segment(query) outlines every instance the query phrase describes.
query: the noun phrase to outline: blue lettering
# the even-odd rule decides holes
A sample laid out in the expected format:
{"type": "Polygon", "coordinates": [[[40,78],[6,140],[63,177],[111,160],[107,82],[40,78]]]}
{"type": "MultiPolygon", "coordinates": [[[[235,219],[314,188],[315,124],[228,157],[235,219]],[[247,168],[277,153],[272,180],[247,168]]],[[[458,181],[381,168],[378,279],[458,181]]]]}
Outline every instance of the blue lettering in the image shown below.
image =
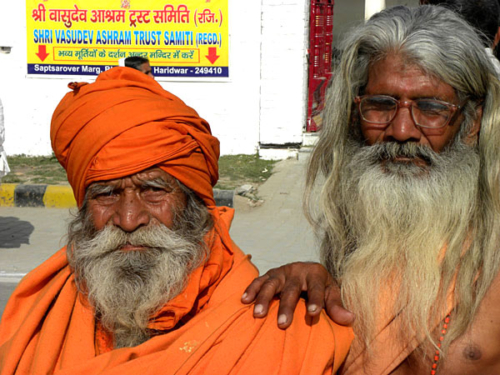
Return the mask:
{"type": "Polygon", "coordinates": [[[41,43],[39,44],[52,43],[53,39],[52,30],[44,29],[35,29],[34,32],[34,43],[41,43]]]}
{"type": "Polygon", "coordinates": [[[198,33],[197,38],[197,40],[198,44],[207,45],[213,45],[218,44],[218,37],[216,33],[198,33]]]}
{"type": "MultiPolygon", "coordinates": [[[[96,44],[113,45],[132,45],[132,36],[131,31],[120,31],[112,30],[98,30],[96,37],[96,44]]],[[[136,38],[136,44],[137,42],[137,31],[133,31],[136,38]]]]}
{"type": "MultiPolygon", "coordinates": [[[[159,45],[161,41],[161,31],[134,31],[134,33],[136,44],[141,45],[159,45]]],[[[167,34],[168,36],[168,32],[166,32],[167,34]]]]}

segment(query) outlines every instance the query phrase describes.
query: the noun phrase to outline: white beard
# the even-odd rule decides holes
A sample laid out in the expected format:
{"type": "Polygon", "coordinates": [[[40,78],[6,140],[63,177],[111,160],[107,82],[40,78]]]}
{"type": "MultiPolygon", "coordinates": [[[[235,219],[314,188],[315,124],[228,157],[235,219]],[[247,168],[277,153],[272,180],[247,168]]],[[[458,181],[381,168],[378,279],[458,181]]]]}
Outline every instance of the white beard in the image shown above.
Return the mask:
{"type": "Polygon", "coordinates": [[[78,287],[88,298],[103,326],[113,333],[115,348],[135,346],[151,338],[147,327],[150,317],[183,289],[193,268],[199,265],[206,253],[200,238],[188,240],[161,224],[152,224],[128,234],[115,226],[107,226],[96,234],[76,241],[72,251],[68,252],[69,262],[75,272],[75,277],[78,287]],[[118,249],[127,243],[136,246],[145,246],[147,250],[126,252],[118,249]]]}
{"type": "Polygon", "coordinates": [[[352,156],[344,167],[336,196],[337,202],[344,217],[346,235],[354,251],[341,261],[340,269],[343,298],[346,306],[359,317],[355,324],[356,335],[368,347],[385,315],[393,316],[402,313],[407,326],[403,328],[398,339],[405,341],[415,333],[430,334],[429,322],[432,316],[446,308],[440,289],[443,266],[458,270],[458,264],[441,264],[444,247],[450,244],[465,244],[470,228],[471,220],[475,212],[478,188],[479,157],[475,149],[456,141],[451,147],[438,154],[426,147],[409,144],[384,143],[366,147],[351,145],[352,156]],[[393,161],[395,156],[412,157],[419,156],[428,163],[424,166],[393,161]]]}

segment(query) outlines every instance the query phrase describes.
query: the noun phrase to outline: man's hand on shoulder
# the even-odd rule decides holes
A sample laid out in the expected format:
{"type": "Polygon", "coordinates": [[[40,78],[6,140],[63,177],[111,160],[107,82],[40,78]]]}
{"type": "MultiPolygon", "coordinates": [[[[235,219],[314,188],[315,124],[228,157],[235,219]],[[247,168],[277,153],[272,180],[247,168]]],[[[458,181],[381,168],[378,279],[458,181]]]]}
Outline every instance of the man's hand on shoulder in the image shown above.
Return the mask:
{"type": "Polygon", "coordinates": [[[340,295],[340,289],[335,281],[324,267],[320,263],[306,262],[295,262],[270,270],[265,274],[255,279],[247,288],[242,297],[242,302],[248,304],[255,301],[254,317],[262,318],[267,315],[270,301],[277,296],[281,299],[278,315],[278,328],[287,329],[293,321],[293,314],[302,292],[307,292],[307,311],[309,316],[318,316],[324,307],[331,319],[339,325],[352,325],[355,318],[354,314],[343,308],[340,295]]]}

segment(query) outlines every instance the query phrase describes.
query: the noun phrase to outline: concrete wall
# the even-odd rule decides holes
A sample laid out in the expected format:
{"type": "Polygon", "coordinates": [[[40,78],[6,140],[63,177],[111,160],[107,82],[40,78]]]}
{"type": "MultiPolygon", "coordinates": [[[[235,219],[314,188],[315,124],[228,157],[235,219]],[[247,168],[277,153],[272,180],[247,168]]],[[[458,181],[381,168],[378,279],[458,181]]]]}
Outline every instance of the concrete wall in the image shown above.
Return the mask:
{"type": "MultiPolygon", "coordinates": [[[[260,103],[261,25],[262,5],[260,1],[245,2],[244,6],[236,0],[229,0],[230,66],[230,82],[161,82],[163,87],[178,96],[195,109],[211,124],[212,132],[221,140],[221,154],[251,154],[257,152],[259,141],[260,103]]],[[[51,116],[60,99],[68,91],[67,84],[75,78],[26,78],[26,33],[25,0],[13,1],[0,1],[0,46],[8,45],[13,46],[11,54],[0,54],[0,97],[4,105],[6,136],[5,148],[8,155],[18,154],[47,155],[51,153],[49,134],[51,116]]],[[[89,80],[79,77],[79,81],[89,80]]]]}
{"type": "Polygon", "coordinates": [[[258,151],[259,137],[260,94],[261,28],[261,20],[262,6],[260,1],[246,2],[244,6],[236,0],[229,0],[229,23],[230,45],[229,60],[230,82],[162,82],[164,88],[176,94],[199,112],[211,125],[213,134],[218,137],[221,143],[221,154],[254,154],[258,151]]]}
{"type": "Polygon", "coordinates": [[[308,68],[306,55],[308,46],[309,26],[309,0],[264,0],[262,12],[262,50],[261,85],[260,145],[274,145],[290,143],[301,143],[303,130],[306,118],[308,68]]]}
{"type": "MultiPolygon", "coordinates": [[[[229,60],[230,78],[229,82],[195,82],[161,81],[162,86],[181,98],[211,124],[212,132],[221,140],[221,154],[253,154],[262,146],[300,144],[306,122],[307,88],[307,55],[309,31],[309,0],[259,0],[244,2],[229,0],[229,23],[230,45],[229,60]]],[[[68,91],[67,84],[75,80],[89,80],[84,78],[26,78],[26,29],[25,0],[12,1],[0,1],[0,46],[13,46],[10,54],[0,54],[0,97],[4,105],[6,133],[5,151],[9,154],[47,155],[51,153],[49,134],[51,116],[60,99],[68,91]]],[[[350,27],[363,21],[365,0],[336,0],[334,12],[334,46],[350,27]]],[[[418,0],[387,0],[387,6],[398,4],[418,5],[418,0]]]]}

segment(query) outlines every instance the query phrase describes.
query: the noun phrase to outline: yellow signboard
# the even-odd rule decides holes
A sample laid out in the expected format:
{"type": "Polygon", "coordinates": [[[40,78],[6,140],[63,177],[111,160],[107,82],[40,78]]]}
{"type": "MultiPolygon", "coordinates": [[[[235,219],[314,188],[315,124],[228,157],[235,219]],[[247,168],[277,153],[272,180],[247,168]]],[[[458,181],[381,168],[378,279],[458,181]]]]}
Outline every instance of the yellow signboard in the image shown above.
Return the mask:
{"type": "Polygon", "coordinates": [[[27,53],[28,75],[97,75],[103,71],[118,65],[119,60],[131,56],[141,56],[149,59],[153,74],[159,77],[229,77],[228,56],[228,0],[66,0],[26,0],[27,34],[28,48],[27,53]]]}

